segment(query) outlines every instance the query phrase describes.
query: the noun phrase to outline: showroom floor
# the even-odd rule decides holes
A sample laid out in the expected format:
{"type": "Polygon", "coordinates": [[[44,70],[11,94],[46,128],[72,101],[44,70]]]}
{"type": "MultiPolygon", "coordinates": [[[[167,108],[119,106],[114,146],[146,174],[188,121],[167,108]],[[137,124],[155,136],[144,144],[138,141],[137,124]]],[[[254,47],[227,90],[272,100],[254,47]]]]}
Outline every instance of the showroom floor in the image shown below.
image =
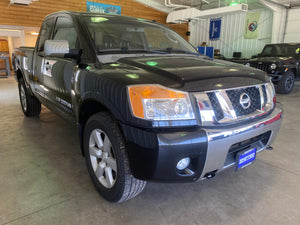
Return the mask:
{"type": "Polygon", "coordinates": [[[7,224],[44,224],[99,224],[168,225],[172,224],[181,225],[198,225],[202,224],[221,225],[300,225],[300,219],[300,122],[300,82],[298,81],[291,95],[279,95],[278,100],[283,104],[284,112],[284,120],[278,137],[273,146],[274,150],[260,153],[254,165],[236,173],[230,169],[218,175],[213,179],[191,184],[171,184],[149,183],[142,194],[127,202],[120,204],[108,203],[99,196],[93,187],[86,168],[84,159],[81,155],[76,127],[69,124],[43,107],[40,118],[25,118],[21,110],[18,97],[17,84],[13,77],[0,78],[0,197],[0,225],[7,224]]]}

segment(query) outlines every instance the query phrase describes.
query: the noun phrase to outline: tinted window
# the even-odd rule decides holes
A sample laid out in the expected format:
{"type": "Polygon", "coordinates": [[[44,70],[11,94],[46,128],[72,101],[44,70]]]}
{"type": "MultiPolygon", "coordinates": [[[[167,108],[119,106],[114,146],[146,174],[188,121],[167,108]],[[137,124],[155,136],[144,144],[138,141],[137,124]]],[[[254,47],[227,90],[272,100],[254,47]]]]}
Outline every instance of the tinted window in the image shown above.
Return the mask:
{"type": "Polygon", "coordinates": [[[52,31],[54,20],[54,18],[50,18],[48,19],[47,19],[43,22],[42,27],[40,32],[40,36],[38,44],[38,52],[44,51],[44,44],[45,40],[51,39],[50,38],[52,31]]]}
{"type": "Polygon", "coordinates": [[[99,17],[91,16],[83,17],[82,22],[87,26],[98,53],[105,52],[109,52],[106,50],[120,50],[124,49],[133,50],[137,49],[151,51],[159,50],[162,51],[170,51],[172,50],[184,53],[191,52],[197,55],[197,51],[185,40],[178,34],[172,30],[162,25],[141,19],[127,18],[122,19],[121,17],[113,16],[103,16],[99,17]]]}
{"type": "Polygon", "coordinates": [[[53,34],[53,40],[67,40],[69,43],[69,48],[73,49],[76,48],[77,35],[73,22],[70,18],[62,17],[58,17],[57,20],[53,34]]]}
{"type": "Polygon", "coordinates": [[[296,53],[296,46],[290,45],[274,45],[270,46],[266,46],[263,51],[262,54],[262,56],[269,57],[279,57],[290,56],[294,56],[296,53]]]}

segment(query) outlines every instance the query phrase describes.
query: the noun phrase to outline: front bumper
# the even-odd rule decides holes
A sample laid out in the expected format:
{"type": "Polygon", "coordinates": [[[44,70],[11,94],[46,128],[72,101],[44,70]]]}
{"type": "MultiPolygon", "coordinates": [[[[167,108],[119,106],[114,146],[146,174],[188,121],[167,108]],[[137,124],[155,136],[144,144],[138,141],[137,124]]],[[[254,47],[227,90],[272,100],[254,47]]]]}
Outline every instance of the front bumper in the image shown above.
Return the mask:
{"type": "Polygon", "coordinates": [[[276,107],[272,113],[263,119],[246,124],[229,128],[219,128],[215,129],[209,128],[194,128],[189,130],[182,128],[181,130],[160,132],[150,131],[122,124],[123,132],[126,140],[131,170],[134,176],[139,179],[169,182],[190,182],[205,178],[210,174],[214,174],[235,165],[235,155],[240,151],[250,148],[256,148],[258,153],[274,142],[278,133],[282,120],[282,110],[276,107]],[[182,171],[177,170],[176,166],[179,160],[186,157],[191,157],[191,162],[188,168],[182,171]]]}
{"type": "Polygon", "coordinates": [[[271,79],[272,82],[275,83],[281,80],[283,76],[284,72],[280,71],[275,71],[272,73],[268,73],[268,75],[271,79]]]}
{"type": "Polygon", "coordinates": [[[243,126],[225,130],[221,129],[211,130],[213,129],[207,129],[206,132],[208,136],[208,143],[207,156],[205,166],[202,172],[201,177],[202,178],[208,173],[212,171],[218,172],[223,170],[234,165],[235,163],[234,157],[237,152],[243,150],[247,148],[256,148],[258,153],[259,152],[265,149],[265,148],[273,143],[279,131],[280,126],[282,121],[282,110],[278,108],[275,108],[271,115],[264,119],[243,126]]]}

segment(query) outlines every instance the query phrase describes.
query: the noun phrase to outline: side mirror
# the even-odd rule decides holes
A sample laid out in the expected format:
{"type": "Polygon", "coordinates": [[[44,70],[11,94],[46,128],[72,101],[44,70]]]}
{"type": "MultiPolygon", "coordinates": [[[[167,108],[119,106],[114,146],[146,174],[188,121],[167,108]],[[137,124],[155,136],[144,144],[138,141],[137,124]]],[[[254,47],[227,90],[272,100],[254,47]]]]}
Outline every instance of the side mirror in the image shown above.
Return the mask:
{"type": "Polygon", "coordinates": [[[46,56],[55,55],[61,55],[68,54],[69,52],[69,45],[68,41],[64,40],[46,40],[44,46],[44,51],[46,56]]]}
{"type": "Polygon", "coordinates": [[[257,53],[257,57],[261,57],[262,56],[260,52],[258,55],[257,53]]]}
{"type": "Polygon", "coordinates": [[[82,50],[80,49],[71,49],[69,48],[69,44],[67,40],[46,40],[45,43],[44,51],[46,56],[53,56],[63,58],[69,58],[76,59],[77,61],[78,64],[79,62],[82,54],[82,50]]]}

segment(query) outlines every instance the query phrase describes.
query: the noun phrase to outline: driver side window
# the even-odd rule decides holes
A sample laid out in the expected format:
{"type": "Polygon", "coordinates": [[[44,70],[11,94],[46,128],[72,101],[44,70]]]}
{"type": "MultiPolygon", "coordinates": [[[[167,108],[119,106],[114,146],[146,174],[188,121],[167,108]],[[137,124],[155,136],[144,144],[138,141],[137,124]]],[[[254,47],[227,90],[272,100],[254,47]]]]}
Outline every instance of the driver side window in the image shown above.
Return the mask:
{"type": "Polygon", "coordinates": [[[71,49],[75,49],[76,47],[77,37],[77,33],[74,26],[73,22],[70,18],[62,17],[58,17],[57,20],[54,31],[53,36],[53,40],[67,40],[69,44],[69,48],[71,49]]]}

